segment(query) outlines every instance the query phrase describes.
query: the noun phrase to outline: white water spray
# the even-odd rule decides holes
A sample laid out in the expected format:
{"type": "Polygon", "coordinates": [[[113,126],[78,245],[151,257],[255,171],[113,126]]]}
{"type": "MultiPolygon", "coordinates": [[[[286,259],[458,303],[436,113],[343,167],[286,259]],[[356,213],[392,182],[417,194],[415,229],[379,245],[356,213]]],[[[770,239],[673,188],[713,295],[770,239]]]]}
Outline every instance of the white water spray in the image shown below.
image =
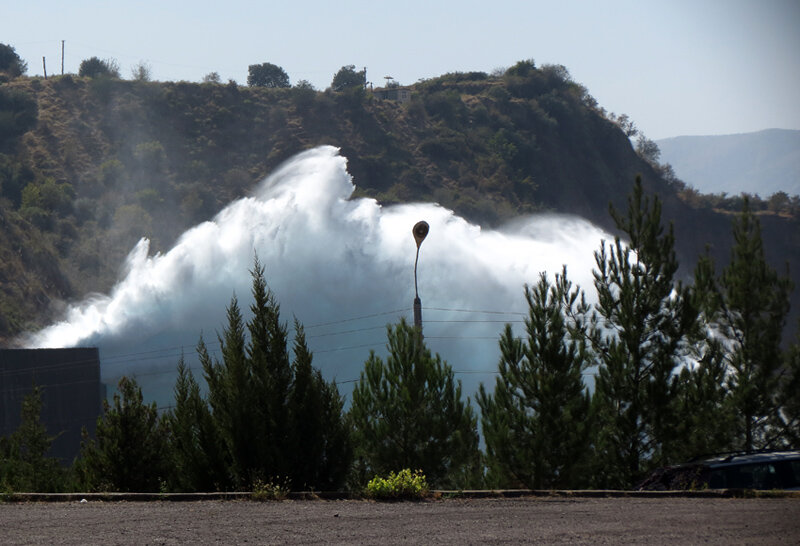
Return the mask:
{"type": "Polygon", "coordinates": [[[430,233],[421,248],[418,272],[425,341],[460,373],[466,394],[474,392],[481,381],[493,386],[499,353],[497,344],[504,322],[522,321],[526,308],[522,286],[535,283],[541,270],[556,274],[567,263],[570,278],[582,287],[590,289],[593,252],[608,234],[580,218],[549,215],[529,217],[504,230],[483,230],[435,204],[417,204],[383,207],[371,199],[350,199],[355,186],[337,149],[326,145],[297,155],[264,180],[253,196],[234,201],[213,219],[188,230],[168,253],[149,256],[149,241],[143,238],[128,256],[125,275],[108,296],[92,297],[69,308],[64,320],[29,336],[26,345],[33,347],[99,346],[103,380],[112,384],[122,374],[136,374],[146,396],[168,404],[178,359],[182,353],[190,363],[201,332],[212,349],[225,320],[225,308],[235,292],[246,317],[250,303],[251,270],[255,253],[265,266],[267,281],[281,305],[282,317],[290,323],[293,315],[305,324],[315,363],[327,378],[346,383],[357,378],[370,349],[385,353],[385,325],[410,316],[414,293],[413,267],[416,248],[410,229],[419,219],[430,223],[430,233]]]}

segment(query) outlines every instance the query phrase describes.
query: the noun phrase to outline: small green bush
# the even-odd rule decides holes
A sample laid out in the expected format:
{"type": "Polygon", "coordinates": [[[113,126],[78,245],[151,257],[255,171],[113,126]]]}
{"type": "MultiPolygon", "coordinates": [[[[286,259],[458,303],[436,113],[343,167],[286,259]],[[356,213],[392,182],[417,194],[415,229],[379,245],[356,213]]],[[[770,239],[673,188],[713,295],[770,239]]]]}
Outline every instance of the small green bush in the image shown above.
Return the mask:
{"type": "Polygon", "coordinates": [[[287,498],[290,491],[287,477],[282,483],[278,480],[265,482],[259,479],[255,480],[252,487],[251,498],[256,501],[277,500],[283,500],[287,498]]]}
{"type": "Polygon", "coordinates": [[[366,493],[368,497],[382,500],[395,499],[418,499],[425,498],[429,492],[429,487],[425,477],[421,470],[412,473],[411,469],[404,469],[397,473],[391,471],[387,479],[376,476],[367,484],[366,493]]]}

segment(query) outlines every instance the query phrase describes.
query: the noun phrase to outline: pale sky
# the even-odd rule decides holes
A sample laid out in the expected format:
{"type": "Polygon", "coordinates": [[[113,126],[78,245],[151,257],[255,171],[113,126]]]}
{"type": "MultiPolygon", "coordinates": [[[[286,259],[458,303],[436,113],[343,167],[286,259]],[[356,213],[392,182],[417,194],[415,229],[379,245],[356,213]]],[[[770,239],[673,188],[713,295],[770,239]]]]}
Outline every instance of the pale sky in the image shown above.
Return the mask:
{"type": "Polygon", "coordinates": [[[143,61],[150,66],[153,79],[161,81],[199,81],[211,71],[245,85],[248,65],[269,62],[282,66],[293,84],[304,78],[321,90],[328,87],[336,71],[345,64],[366,67],[368,80],[379,86],[388,75],[405,84],[455,71],[492,71],[531,58],[538,64],[563,64],[608,112],[626,113],[649,138],[740,133],[772,128],[800,129],[800,0],[565,0],[561,1],[517,0],[419,0],[259,1],[229,0],[225,2],[152,0],[120,1],[0,0],[0,42],[12,45],[28,64],[28,75],[42,75],[42,56],[46,57],[48,75],[61,73],[61,42],[65,41],[65,73],[77,73],[81,61],[93,56],[116,59],[124,78],[130,78],[133,67],[143,61]]]}

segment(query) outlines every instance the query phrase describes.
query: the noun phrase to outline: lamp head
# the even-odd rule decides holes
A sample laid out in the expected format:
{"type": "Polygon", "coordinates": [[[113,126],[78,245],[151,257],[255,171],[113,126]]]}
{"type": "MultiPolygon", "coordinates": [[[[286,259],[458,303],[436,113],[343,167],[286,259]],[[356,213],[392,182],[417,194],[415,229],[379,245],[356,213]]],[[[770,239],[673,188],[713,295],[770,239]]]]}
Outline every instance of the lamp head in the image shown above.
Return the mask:
{"type": "Polygon", "coordinates": [[[419,248],[422,242],[426,237],[429,231],[429,224],[424,221],[420,221],[415,224],[412,230],[412,233],[416,242],[417,248],[419,248]]]}

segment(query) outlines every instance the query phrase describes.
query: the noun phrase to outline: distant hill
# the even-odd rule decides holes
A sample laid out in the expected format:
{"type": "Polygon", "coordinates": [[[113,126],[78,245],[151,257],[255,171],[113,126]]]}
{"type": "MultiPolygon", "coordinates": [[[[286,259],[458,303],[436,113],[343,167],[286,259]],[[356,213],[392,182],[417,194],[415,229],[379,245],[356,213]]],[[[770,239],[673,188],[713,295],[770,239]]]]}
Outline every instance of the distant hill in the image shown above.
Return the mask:
{"type": "Polygon", "coordinates": [[[800,130],[768,129],[759,132],[716,136],[681,136],[657,141],[661,154],[661,161],[671,164],[679,178],[702,193],[725,193],[736,196],[742,192],[759,195],[763,199],[781,190],[789,195],[800,195],[800,130]]]}

